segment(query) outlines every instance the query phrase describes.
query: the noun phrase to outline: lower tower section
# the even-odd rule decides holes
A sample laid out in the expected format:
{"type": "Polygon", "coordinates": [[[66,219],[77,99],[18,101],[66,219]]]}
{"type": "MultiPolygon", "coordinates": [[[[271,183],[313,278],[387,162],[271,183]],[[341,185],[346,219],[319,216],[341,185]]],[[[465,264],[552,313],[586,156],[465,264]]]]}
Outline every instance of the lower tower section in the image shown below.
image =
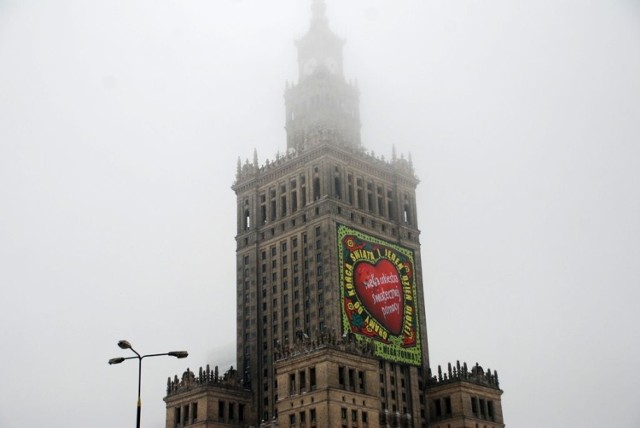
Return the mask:
{"type": "Polygon", "coordinates": [[[380,408],[378,360],[373,357],[371,348],[341,340],[337,342],[331,339],[325,343],[307,342],[298,344],[291,352],[281,357],[276,363],[278,392],[277,407],[277,427],[317,428],[326,427],[351,427],[374,428],[380,427],[380,408]]]}
{"type": "Polygon", "coordinates": [[[164,399],[166,406],[166,428],[181,428],[185,427],[202,428],[228,428],[232,427],[245,428],[249,427],[255,419],[253,401],[251,391],[245,388],[237,371],[232,367],[221,376],[218,372],[218,366],[212,372],[208,365],[204,371],[201,367],[197,376],[188,369],[184,373],[180,379],[176,376],[168,379],[167,390],[167,395],[164,399]]]}
{"type": "Polygon", "coordinates": [[[443,374],[439,365],[437,376],[433,376],[428,380],[426,389],[429,411],[429,428],[505,428],[501,403],[501,396],[503,392],[499,387],[497,372],[485,371],[477,364],[469,371],[465,362],[462,367],[458,361],[456,366],[448,365],[448,371],[443,374]]]}

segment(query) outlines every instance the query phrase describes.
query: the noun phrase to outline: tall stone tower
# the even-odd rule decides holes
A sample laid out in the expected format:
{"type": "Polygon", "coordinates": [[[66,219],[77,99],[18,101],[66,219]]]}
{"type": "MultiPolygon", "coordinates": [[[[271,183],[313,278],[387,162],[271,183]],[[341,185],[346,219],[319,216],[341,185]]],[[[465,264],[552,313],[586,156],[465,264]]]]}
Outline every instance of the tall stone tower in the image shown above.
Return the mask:
{"type": "Polygon", "coordinates": [[[380,359],[380,375],[387,379],[404,379],[402,386],[397,385],[397,397],[389,395],[383,402],[386,409],[419,418],[418,370],[428,365],[428,352],[416,210],[415,191],[418,180],[409,161],[394,157],[389,162],[368,154],[361,145],[357,87],[346,81],[343,71],[342,40],[330,31],[323,2],[313,1],[310,30],[297,43],[299,72],[298,83],[288,86],[285,93],[286,112],[287,154],[262,166],[257,163],[241,165],[233,188],[237,196],[238,223],[237,238],[237,359],[238,368],[254,389],[263,420],[274,417],[277,397],[273,357],[302,339],[316,340],[322,334],[338,336],[353,334],[356,340],[372,342],[380,359]]]}
{"type": "MultiPolygon", "coordinates": [[[[310,29],[296,44],[298,56],[298,81],[285,90],[287,153],[261,165],[256,152],[252,162],[239,163],[233,188],[237,197],[237,319],[237,366],[228,377],[213,376],[208,367],[197,378],[191,371],[168,382],[167,427],[184,426],[184,415],[205,427],[258,425],[287,427],[380,426],[419,427],[452,415],[427,399],[428,388],[435,388],[437,399],[446,405],[451,399],[449,378],[430,375],[416,197],[417,179],[411,161],[394,153],[387,161],[368,152],[361,143],[358,88],[344,78],[342,49],[345,42],[330,31],[323,0],[312,0],[310,29]],[[441,409],[443,417],[430,418],[431,407],[441,409]],[[231,401],[223,397],[231,390],[235,391],[231,401]]],[[[482,391],[491,389],[491,415],[500,415],[497,382],[474,388],[463,388],[456,382],[455,396],[463,401],[470,390],[478,401],[482,391]]]]}

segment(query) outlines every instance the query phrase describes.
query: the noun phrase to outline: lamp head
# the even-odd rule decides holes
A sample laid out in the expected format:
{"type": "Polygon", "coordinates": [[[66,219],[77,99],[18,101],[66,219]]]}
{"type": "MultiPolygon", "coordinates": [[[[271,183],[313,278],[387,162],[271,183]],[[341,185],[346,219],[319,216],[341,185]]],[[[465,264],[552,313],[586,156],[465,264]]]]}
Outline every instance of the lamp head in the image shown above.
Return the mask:
{"type": "Polygon", "coordinates": [[[131,345],[128,341],[124,340],[120,340],[118,343],[118,346],[122,349],[131,349],[131,345]]]}
{"type": "Polygon", "coordinates": [[[173,351],[168,353],[169,356],[173,356],[180,359],[185,358],[188,356],[188,352],[186,351],[173,351]]]}
{"type": "Polygon", "coordinates": [[[115,357],[117,358],[112,358],[107,362],[111,365],[115,364],[119,364],[123,362],[126,359],[122,357],[115,357]]]}

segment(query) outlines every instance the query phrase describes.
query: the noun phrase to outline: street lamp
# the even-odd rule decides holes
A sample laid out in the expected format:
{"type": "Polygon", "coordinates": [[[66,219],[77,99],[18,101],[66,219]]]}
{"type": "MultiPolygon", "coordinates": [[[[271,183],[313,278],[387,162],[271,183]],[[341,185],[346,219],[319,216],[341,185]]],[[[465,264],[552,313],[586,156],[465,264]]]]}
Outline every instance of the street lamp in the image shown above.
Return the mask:
{"type": "Polygon", "coordinates": [[[188,357],[188,351],[173,351],[165,353],[161,353],[141,355],[134,349],[128,341],[124,340],[120,340],[117,345],[122,349],[129,349],[136,354],[136,356],[130,357],[121,357],[111,358],[108,362],[110,365],[119,364],[126,360],[133,359],[139,359],[138,368],[138,389],[137,412],[136,428],[140,428],[141,410],[141,377],[142,359],[147,357],[164,356],[172,356],[180,359],[188,357]]]}

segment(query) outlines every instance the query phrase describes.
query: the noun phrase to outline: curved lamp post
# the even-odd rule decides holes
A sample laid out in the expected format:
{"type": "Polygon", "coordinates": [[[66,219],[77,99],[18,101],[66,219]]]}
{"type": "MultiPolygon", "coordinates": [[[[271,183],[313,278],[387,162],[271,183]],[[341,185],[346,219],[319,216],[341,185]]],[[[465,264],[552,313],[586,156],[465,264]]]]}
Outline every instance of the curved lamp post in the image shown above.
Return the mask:
{"type": "Polygon", "coordinates": [[[129,349],[136,354],[136,356],[128,357],[121,357],[111,358],[108,362],[110,365],[119,364],[126,360],[133,359],[138,359],[138,389],[137,412],[136,428],[140,428],[141,410],[141,377],[142,359],[147,357],[164,356],[172,356],[180,359],[188,357],[188,351],[175,351],[164,353],[141,355],[134,349],[128,341],[124,340],[120,340],[117,345],[122,349],[129,349]]]}

